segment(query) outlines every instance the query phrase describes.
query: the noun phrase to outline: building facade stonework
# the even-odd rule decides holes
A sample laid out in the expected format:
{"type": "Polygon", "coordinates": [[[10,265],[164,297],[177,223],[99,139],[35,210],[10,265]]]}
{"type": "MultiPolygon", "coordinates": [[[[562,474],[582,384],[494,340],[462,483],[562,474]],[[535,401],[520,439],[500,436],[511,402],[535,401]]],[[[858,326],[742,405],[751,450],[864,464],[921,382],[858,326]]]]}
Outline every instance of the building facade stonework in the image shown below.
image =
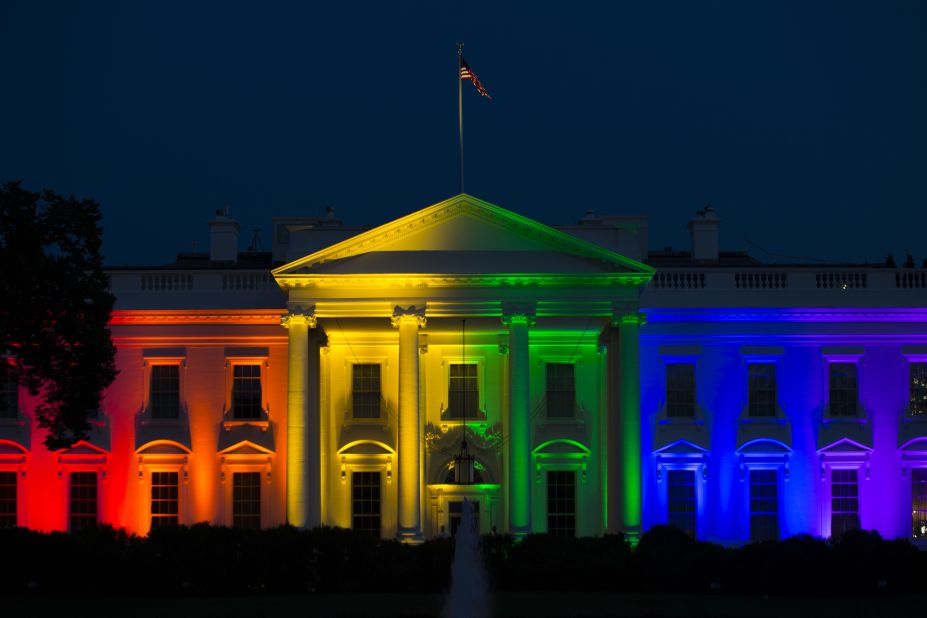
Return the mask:
{"type": "Polygon", "coordinates": [[[60,452],[47,452],[32,417],[35,401],[19,389],[5,387],[0,428],[0,524],[62,531],[103,522],[145,535],[153,526],[202,522],[247,527],[336,525],[412,542],[455,532],[464,499],[473,501],[482,533],[593,535],[619,531],[634,538],[655,524],[672,524],[701,539],[733,544],[804,533],[827,537],[855,527],[879,530],[886,537],[921,538],[927,529],[927,269],[864,265],[763,265],[744,253],[719,251],[717,217],[708,209],[691,221],[692,251],[649,251],[646,218],[588,215],[575,225],[552,228],[467,195],[459,195],[376,228],[350,228],[331,218],[276,218],[272,252],[239,252],[237,222],[221,216],[212,221],[210,254],[183,254],[167,267],[110,270],[117,306],[111,324],[120,374],[106,394],[88,439],[60,452]],[[474,462],[469,483],[460,483],[463,444],[474,462]]]}

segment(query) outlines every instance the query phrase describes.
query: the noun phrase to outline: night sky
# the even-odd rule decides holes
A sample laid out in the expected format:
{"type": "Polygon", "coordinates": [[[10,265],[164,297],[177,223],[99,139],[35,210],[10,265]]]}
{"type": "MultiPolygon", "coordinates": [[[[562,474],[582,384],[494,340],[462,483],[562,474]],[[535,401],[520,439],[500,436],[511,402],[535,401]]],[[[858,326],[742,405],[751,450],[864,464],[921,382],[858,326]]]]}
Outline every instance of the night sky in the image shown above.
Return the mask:
{"type": "Polygon", "coordinates": [[[329,206],[347,223],[379,224],[458,193],[456,41],[465,41],[465,57],[494,98],[482,99],[468,82],[464,86],[467,192],[545,223],[573,223],[589,209],[608,214],[650,214],[650,247],[689,248],[685,223],[708,201],[721,217],[722,248],[747,250],[764,261],[782,262],[787,255],[834,261],[882,261],[890,251],[900,263],[909,249],[919,264],[927,257],[927,2],[696,2],[549,3],[453,2],[240,2],[49,2],[5,0],[0,4],[0,180],[22,179],[28,189],[48,188],[98,200],[103,210],[108,265],[168,263],[178,251],[208,247],[207,220],[221,207],[242,222],[243,249],[253,228],[260,226],[265,247],[270,247],[272,215],[322,215],[329,206]]]}

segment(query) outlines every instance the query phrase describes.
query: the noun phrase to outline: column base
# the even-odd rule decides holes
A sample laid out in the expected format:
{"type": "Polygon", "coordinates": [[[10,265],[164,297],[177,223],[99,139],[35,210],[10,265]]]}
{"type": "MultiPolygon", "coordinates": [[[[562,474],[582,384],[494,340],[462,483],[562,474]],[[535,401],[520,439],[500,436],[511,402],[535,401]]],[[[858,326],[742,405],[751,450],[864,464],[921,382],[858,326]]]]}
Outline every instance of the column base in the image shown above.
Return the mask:
{"type": "Polygon", "coordinates": [[[421,531],[399,531],[396,536],[397,540],[404,544],[413,545],[418,545],[424,543],[424,537],[421,531]]]}

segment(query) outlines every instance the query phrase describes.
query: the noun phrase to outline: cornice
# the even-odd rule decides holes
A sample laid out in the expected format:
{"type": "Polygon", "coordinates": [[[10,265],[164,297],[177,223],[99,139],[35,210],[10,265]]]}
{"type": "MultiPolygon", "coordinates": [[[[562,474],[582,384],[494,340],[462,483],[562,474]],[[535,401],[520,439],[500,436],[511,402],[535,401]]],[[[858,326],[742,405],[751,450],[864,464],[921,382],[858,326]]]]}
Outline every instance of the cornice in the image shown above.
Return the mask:
{"type": "Polygon", "coordinates": [[[642,309],[650,323],[665,322],[794,322],[817,323],[872,323],[927,322],[927,309],[915,308],[883,309],[836,309],[820,308],[770,309],[648,309],[642,309]]]}
{"type": "Polygon", "coordinates": [[[239,324],[262,325],[278,325],[285,310],[280,309],[242,310],[225,310],[221,311],[209,310],[119,310],[113,311],[110,321],[110,325],[171,325],[194,324],[239,324]]]}
{"type": "Polygon", "coordinates": [[[283,289],[316,288],[368,288],[372,289],[393,288],[463,288],[486,287],[574,287],[639,287],[646,284],[651,276],[631,273],[613,273],[592,275],[576,274],[512,274],[466,275],[418,274],[346,275],[323,275],[289,274],[277,275],[277,281],[283,289]]]}

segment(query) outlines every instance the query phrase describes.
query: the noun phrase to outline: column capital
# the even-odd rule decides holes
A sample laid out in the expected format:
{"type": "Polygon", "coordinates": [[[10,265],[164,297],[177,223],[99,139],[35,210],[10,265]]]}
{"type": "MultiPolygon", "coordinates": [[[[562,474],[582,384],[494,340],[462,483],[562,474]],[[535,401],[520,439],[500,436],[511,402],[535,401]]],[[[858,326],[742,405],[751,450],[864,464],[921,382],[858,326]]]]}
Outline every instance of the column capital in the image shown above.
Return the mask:
{"type": "Polygon", "coordinates": [[[308,307],[296,305],[293,305],[288,308],[288,312],[281,317],[281,325],[288,329],[292,325],[304,324],[311,328],[317,327],[317,319],[315,315],[315,306],[308,307]]]}
{"type": "Polygon", "coordinates": [[[646,322],[646,315],[639,312],[630,311],[614,315],[612,319],[612,326],[617,327],[624,325],[629,325],[634,324],[638,326],[643,326],[646,322]]]}
{"type": "Polygon", "coordinates": [[[406,308],[401,307],[397,305],[394,309],[394,312],[389,321],[393,327],[398,327],[403,323],[414,323],[420,328],[425,328],[427,321],[425,314],[425,307],[418,308],[414,305],[406,308]]]}
{"type": "Polygon", "coordinates": [[[501,321],[507,327],[513,324],[526,324],[530,326],[536,325],[536,307],[534,303],[503,303],[501,321]]]}

